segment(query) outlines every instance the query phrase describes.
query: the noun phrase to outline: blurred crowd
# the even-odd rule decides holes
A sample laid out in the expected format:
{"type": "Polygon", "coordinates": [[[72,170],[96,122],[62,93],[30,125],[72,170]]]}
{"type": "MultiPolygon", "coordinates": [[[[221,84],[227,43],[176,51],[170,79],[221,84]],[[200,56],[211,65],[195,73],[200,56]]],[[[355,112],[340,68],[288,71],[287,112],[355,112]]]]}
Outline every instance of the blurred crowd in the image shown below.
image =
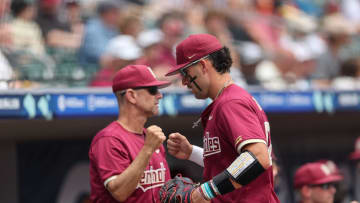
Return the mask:
{"type": "Polygon", "coordinates": [[[197,33],[209,33],[214,35],[230,48],[234,62],[232,68],[232,74],[235,82],[246,88],[258,87],[273,90],[295,89],[299,90],[331,88],[341,90],[360,89],[360,0],[354,0],[183,0],[28,0],[0,0],[0,89],[22,88],[109,86],[115,72],[126,65],[132,63],[149,65],[160,79],[171,80],[174,88],[182,84],[178,77],[165,78],[164,73],[175,64],[174,49],[177,43],[190,34],[197,33]]]}

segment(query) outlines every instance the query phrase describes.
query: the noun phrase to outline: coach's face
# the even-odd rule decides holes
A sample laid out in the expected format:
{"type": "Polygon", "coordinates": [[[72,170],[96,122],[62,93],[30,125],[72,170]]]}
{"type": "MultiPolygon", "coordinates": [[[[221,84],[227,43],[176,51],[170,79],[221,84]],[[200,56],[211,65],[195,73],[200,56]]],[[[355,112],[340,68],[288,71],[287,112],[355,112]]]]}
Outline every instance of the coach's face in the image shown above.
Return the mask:
{"type": "Polygon", "coordinates": [[[159,113],[159,101],[163,96],[159,91],[157,87],[153,87],[138,89],[136,91],[138,96],[137,101],[137,106],[139,109],[141,111],[148,117],[156,115],[159,113]]]}

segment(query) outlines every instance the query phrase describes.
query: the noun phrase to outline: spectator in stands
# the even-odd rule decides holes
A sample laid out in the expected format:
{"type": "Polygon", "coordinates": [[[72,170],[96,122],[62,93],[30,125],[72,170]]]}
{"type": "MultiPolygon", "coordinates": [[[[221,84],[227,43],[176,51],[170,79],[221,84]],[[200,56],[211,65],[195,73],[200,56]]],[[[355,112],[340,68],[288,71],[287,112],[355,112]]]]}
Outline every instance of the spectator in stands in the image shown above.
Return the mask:
{"type": "Polygon", "coordinates": [[[133,63],[140,57],[142,53],[135,40],[132,36],[126,35],[120,35],[110,40],[102,57],[107,63],[103,65],[102,69],[97,73],[94,79],[91,83],[91,86],[111,86],[112,82],[111,82],[117,71],[129,64],[133,63]]]}
{"type": "MultiPolygon", "coordinates": [[[[82,13],[79,0],[65,0],[65,16],[65,21],[70,24],[72,32],[76,33],[82,38],[84,30],[84,24],[82,18],[82,13]]],[[[79,46],[81,45],[79,44],[78,44],[79,46]]]]}
{"type": "Polygon", "coordinates": [[[276,55],[272,58],[264,60],[258,65],[255,72],[256,76],[260,81],[262,85],[265,89],[274,90],[283,90],[287,88],[289,83],[294,82],[293,72],[292,74],[293,64],[296,62],[294,56],[290,53],[276,53],[276,55]]]}
{"type": "Polygon", "coordinates": [[[2,48],[6,48],[11,45],[12,40],[11,37],[11,33],[9,27],[9,26],[6,21],[10,5],[10,0],[0,0],[0,89],[7,89],[9,85],[9,81],[14,77],[14,74],[12,68],[9,63],[2,51],[2,48]]]}
{"type": "Polygon", "coordinates": [[[234,67],[238,67],[240,66],[239,62],[238,57],[235,53],[235,49],[233,46],[234,40],[232,34],[229,29],[228,26],[229,18],[226,14],[226,13],[219,10],[209,10],[206,15],[204,21],[205,26],[207,33],[211,34],[215,36],[219,39],[221,43],[228,47],[230,50],[231,56],[233,60],[233,65],[234,67]]]}
{"type": "Polygon", "coordinates": [[[119,34],[118,30],[119,10],[120,8],[118,3],[112,0],[107,0],[99,2],[97,9],[98,16],[88,22],[85,27],[85,31],[83,41],[79,53],[80,61],[84,66],[86,68],[91,68],[95,67],[97,71],[100,67],[100,63],[101,57],[104,52],[107,45],[111,39],[115,37],[119,34]],[[87,67],[91,65],[94,67],[87,67]]]}
{"type": "Polygon", "coordinates": [[[10,4],[11,1],[9,0],[1,0],[0,3],[0,46],[3,47],[7,47],[11,46],[12,42],[12,40],[10,28],[8,25],[9,16],[10,4]]]}
{"type": "Polygon", "coordinates": [[[342,12],[345,17],[353,24],[353,26],[357,27],[358,32],[360,32],[360,1],[356,0],[342,0],[341,3],[342,12]]]}
{"type": "Polygon", "coordinates": [[[73,30],[71,26],[68,22],[64,22],[60,21],[58,15],[58,11],[61,1],[59,0],[39,0],[39,9],[37,21],[42,31],[43,37],[45,40],[46,45],[52,48],[69,49],[78,49],[80,45],[82,35],[73,30]]]}
{"type": "Polygon", "coordinates": [[[34,18],[36,15],[35,5],[32,2],[24,0],[12,1],[11,8],[14,18],[14,20],[10,23],[13,42],[12,43],[13,48],[17,50],[25,50],[29,52],[35,56],[40,56],[45,55],[45,48],[40,28],[36,22],[34,22],[34,18]]]}
{"type": "Polygon", "coordinates": [[[331,87],[337,90],[353,90],[360,89],[360,58],[351,58],[341,63],[340,72],[339,76],[334,79],[331,84],[331,87]]]}
{"type": "Polygon", "coordinates": [[[156,29],[151,29],[153,30],[145,30],[140,33],[137,38],[137,42],[142,49],[143,49],[143,56],[135,63],[146,65],[152,67],[156,75],[155,67],[162,64],[163,63],[160,59],[160,54],[159,50],[160,48],[160,44],[163,38],[163,34],[160,30],[156,29]]]}
{"type": "Polygon", "coordinates": [[[185,27],[185,23],[183,14],[179,12],[174,11],[170,11],[170,12],[164,14],[159,20],[158,24],[159,28],[163,33],[163,38],[160,44],[160,59],[164,62],[162,63],[167,65],[167,70],[176,65],[174,54],[174,48],[177,43],[182,39],[184,33],[185,27]]]}
{"type": "Polygon", "coordinates": [[[128,4],[127,6],[126,4],[126,9],[122,9],[121,16],[119,24],[119,29],[121,32],[121,34],[130,35],[136,38],[138,37],[139,33],[143,31],[144,29],[144,25],[143,20],[144,20],[142,7],[137,6],[132,4],[128,4]]]}
{"type": "Polygon", "coordinates": [[[143,27],[141,19],[137,16],[128,16],[124,18],[120,24],[119,29],[120,30],[122,34],[134,36],[132,37],[137,38],[138,34],[143,30],[143,27]]]}
{"type": "Polygon", "coordinates": [[[320,56],[317,61],[317,65],[315,70],[312,76],[314,85],[320,88],[329,87],[331,80],[340,75],[340,65],[341,63],[340,52],[344,45],[348,43],[351,35],[355,33],[355,29],[342,15],[338,14],[331,14],[333,15],[327,16],[323,19],[323,24],[322,28],[324,32],[328,46],[328,51],[320,56]]]}
{"type": "Polygon", "coordinates": [[[293,81],[289,81],[289,87],[293,89],[308,90],[311,88],[311,84],[310,77],[312,73],[313,73],[316,66],[316,58],[317,56],[310,47],[306,44],[302,42],[294,42],[292,48],[292,52],[294,55],[296,60],[293,66],[292,71],[293,81]]]}
{"type": "Polygon", "coordinates": [[[256,70],[258,65],[264,60],[264,56],[263,51],[260,46],[252,42],[241,42],[236,48],[236,50],[239,56],[240,62],[241,71],[247,84],[250,85],[260,86],[261,85],[260,81],[256,76],[256,70]]]}
{"type": "Polygon", "coordinates": [[[161,59],[161,55],[160,51],[161,47],[161,42],[163,38],[163,34],[160,30],[156,29],[152,29],[150,30],[146,30],[140,33],[137,39],[137,41],[139,45],[142,49],[143,50],[143,54],[136,62],[136,64],[140,64],[150,66],[157,77],[158,79],[163,80],[171,81],[173,85],[178,86],[176,85],[180,85],[180,78],[177,76],[169,77],[165,77],[166,72],[167,74],[168,68],[168,64],[164,63],[161,59]]]}
{"type": "Polygon", "coordinates": [[[328,162],[313,162],[303,165],[296,170],[294,177],[294,187],[297,193],[298,202],[305,203],[333,203],[336,190],[335,184],[343,180],[343,176],[340,174],[335,165],[332,161],[328,162]]]}

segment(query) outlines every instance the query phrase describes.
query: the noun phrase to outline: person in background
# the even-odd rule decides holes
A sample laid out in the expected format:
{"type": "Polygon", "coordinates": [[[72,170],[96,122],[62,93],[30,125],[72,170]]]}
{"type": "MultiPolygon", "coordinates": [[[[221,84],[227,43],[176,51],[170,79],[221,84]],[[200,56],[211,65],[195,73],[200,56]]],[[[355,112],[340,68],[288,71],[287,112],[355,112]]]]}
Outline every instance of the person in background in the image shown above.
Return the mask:
{"type": "Polygon", "coordinates": [[[13,79],[15,75],[13,70],[8,60],[3,52],[3,49],[7,49],[12,43],[11,30],[10,32],[9,26],[7,21],[7,17],[10,9],[10,0],[0,0],[0,89],[8,89],[9,87],[9,81],[13,79]]]}
{"type": "Polygon", "coordinates": [[[115,37],[119,34],[118,27],[119,14],[120,10],[120,6],[117,2],[110,0],[106,0],[98,3],[97,10],[98,16],[93,19],[89,20],[85,27],[85,31],[83,39],[82,44],[79,51],[79,59],[81,64],[86,68],[91,68],[88,66],[94,66],[95,70],[99,70],[100,66],[101,57],[105,50],[107,45],[111,39],[115,37]]]}
{"type": "Polygon", "coordinates": [[[65,11],[64,21],[68,22],[70,24],[71,28],[71,29],[74,33],[78,33],[81,37],[83,36],[84,28],[84,23],[83,23],[81,6],[79,0],[65,0],[65,11]]]}
{"type": "Polygon", "coordinates": [[[39,25],[42,31],[42,33],[46,46],[51,48],[70,49],[78,49],[80,45],[81,41],[82,35],[72,30],[71,25],[67,22],[61,22],[58,15],[59,7],[62,1],[58,0],[39,0],[39,6],[38,15],[36,21],[39,25]]]}
{"type": "Polygon", "coordinates": [[[342,57],[341,59],[340,52],[343,47],[350,42],[351,37],[356,31],[352,24],[345,19],[342,15],[338,14],[333,14],[325,17],[324,16],[322,29],[325,35],[326,41],[328,45],[328,50],[324,54],[320,55],[317,61],[317,65],[315,70],[312,74],[311,77],[315,88],[326,88],[330,86],[332,80],[336,77],[340,75],[342,57]]]}
{"type": "Polygon", "coordinates": [[[185,22],[183,14],[179,12],[174,11],[163,14],[161,17],[158,22],[158,26],[159,28],[162,32],[163,33],[163,37],[160,44],[160,60],[167,66],[166,69],[170,71],[170,68],[176,64],[174,54],[174,48],[177,43],[181,40],[185,31],[185,22]]]}
{"type": "Polygon", "coordinates": [[[13,1],[11,5],[11,9],[14,17],[14,19],[10,24],[11,31],[12,35],[13,43],[12,45],[15,50],[25,50],[29,52],[35,56],[41,56],[45,54],[45,47],[40,28],[36,22],[34,22],[34,18],[36,15],[36,10],[35,5],[31,2],[24,0],[19,0],[17,1],[13,1]]]}
{"type": "Polygon", "coordinates": [[[165,77],[165,75],[169,69],[169,67],[167,63],[162,60],[161,59],[161,51],[162,47],[161,46],[161,42],[163,38],[163,34],[160,30],[156,29],[152,29],[150,30],[146,30],[140,33],[137,39],[138,44],[139,44],[143,51],[143,55],[136,62],[136,64],[141,64],[150,66],[155,74],[159,79],[164,80],[171,81],[172,85],[181,86],[179,77],[175,76],[169,77],[165,77]]]}
{"type": "Polygon", "coordinates": [[[120,35],[110,40],[110,41],[101,59],[105,59],[106,63],[104,62],[101,69],[96,73],[95,77],[91,83],[91,86],[111,86],[113,82],[111,82],[115,75],[117,71],[126,66],[130,64],[135,62],[142,54],[142,52],[140,48],[133,37],[128,35],[120,35]]]}
{"type": "Polygon", "coordinates": [[[307,163],[299,167],[296,171],[294,177],[294,189],[297,191],[296,198],[299,203],[333,203],[336,190],[336,184],[343,180],[343,176],[339,172],[335,164],[331,161],[325,162],[320,161],[316,162],[307,163]]]}

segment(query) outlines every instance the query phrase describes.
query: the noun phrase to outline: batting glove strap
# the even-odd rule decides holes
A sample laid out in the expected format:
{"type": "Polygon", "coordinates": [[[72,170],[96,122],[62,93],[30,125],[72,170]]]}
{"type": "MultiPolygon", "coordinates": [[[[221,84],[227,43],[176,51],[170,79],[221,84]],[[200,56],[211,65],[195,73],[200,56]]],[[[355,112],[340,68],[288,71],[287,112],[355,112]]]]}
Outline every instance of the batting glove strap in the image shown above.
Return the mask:
{"type": "Polygon", "coordinates": [[[231,192],[235,189],[233,185],[230,180],[231,177],[230,176],[226,171],[223,171],[223,172],[215,176],[212,180],[213,186],[215,193],[218,193],[219,195],[223,195],[227,193],[231,192]]]}

